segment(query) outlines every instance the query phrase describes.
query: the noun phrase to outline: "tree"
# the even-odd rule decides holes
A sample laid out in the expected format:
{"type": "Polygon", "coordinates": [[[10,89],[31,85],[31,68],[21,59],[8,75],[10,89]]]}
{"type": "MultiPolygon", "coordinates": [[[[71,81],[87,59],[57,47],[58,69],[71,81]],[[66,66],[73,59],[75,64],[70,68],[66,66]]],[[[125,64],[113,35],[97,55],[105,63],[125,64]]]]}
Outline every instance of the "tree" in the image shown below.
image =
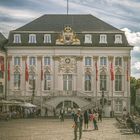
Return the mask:
{"type": "Polygon", "coordinates": [[[139,87],[140,89],[140,79],[136,79],[135,77],[131,77],[130,80],[130,85],[131,99],[131,105],[135,106],[136,96],[136,91],[139,87]]]}

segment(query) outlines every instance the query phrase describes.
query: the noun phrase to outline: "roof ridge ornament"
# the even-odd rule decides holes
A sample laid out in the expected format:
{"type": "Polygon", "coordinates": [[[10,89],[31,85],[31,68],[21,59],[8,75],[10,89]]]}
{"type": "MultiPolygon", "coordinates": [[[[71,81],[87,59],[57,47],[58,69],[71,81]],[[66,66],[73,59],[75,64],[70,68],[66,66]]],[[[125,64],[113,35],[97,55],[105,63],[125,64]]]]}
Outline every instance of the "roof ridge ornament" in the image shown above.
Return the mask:
{"type": "Polygon", "coordinates": [[[57,40],[56,41],[56,45],[80,45],[80,41],[77,37],[75,32],[74,32],[70,26],[65,26],[63,31],[62,32],[59,36],[57,40]]]}

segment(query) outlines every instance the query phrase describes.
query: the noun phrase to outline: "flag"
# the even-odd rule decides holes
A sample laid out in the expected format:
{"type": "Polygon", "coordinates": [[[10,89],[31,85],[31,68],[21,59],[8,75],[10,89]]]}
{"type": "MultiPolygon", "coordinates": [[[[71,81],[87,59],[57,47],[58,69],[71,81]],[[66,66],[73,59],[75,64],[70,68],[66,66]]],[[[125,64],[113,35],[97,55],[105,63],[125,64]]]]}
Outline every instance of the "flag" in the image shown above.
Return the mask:
{"type": "Polygon", "coordinates": [[[10,81],[10,62],[8,62],[8,81],[10,81]]]}
{"type": "Polygon", "coordinates": [[[2,56],[0,56],[0,69],[3,73],[4,71],[4,57],[2,56]]]}
{"type": "Polygon", "coordinates": [[[27,64],[25,61],[25,81],[28,81],[29,76],[27,64]]]}
{"type": "Polygon", "coordinates": [[[114,80],[114,76],[113,65],[111,61],[110,71],[111,77],[112,82],[114,80]]]}
{"type": "Polygon", "coordinates": [[[129,76],[128,69],[129,71],[128,63],[127,61],[127,65],[126,74],[127,78],[126,76],[127,80],[128,82],[129,80],[129,76]]]}
{"type": "Polygon", "coordinates": [[[97,64],[97,60],[95,63],[96,75],[96,81],[98,81],[98,71],[97,64]]]}
{"type": "Polygon", "coordinates": [[[41,82],[43,79],[43,70],[42,63],[42,59],[41,61],[41,82]]]}

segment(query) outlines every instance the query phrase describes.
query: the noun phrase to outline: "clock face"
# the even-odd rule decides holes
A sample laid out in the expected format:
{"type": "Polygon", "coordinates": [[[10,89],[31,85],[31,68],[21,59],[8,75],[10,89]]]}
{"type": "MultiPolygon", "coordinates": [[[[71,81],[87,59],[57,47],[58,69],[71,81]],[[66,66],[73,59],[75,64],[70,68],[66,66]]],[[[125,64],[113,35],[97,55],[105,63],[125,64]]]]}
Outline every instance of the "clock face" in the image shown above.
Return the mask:
{"type": "Polygon", "coordinates": [[[65,61],[67,64],[70,63],[70,58],[66,58],[65,61]]]}

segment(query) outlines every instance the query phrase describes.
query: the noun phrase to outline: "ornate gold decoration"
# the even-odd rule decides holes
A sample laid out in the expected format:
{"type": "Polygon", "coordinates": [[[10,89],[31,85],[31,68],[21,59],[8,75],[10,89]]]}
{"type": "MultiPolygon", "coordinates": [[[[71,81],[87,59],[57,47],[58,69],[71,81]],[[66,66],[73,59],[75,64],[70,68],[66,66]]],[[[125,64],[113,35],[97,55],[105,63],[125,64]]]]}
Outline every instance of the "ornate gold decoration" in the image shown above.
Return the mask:
{"type": "Polygon", "coordinates": [[[114,56],[108,56],[108,59],[109,61],[113,61],[114,56]]]}
{"type": "Polygon", "coordinates": [[[70,26],[66,26],[62,32],[59,36],[57,40],[56,41],[56,45],[80,45],[80,40],[79,40],[74,32],[70,26]]]}
{"type": "Polygon", "coordinates": [[[59,65],[58,70],[61,74],[61,72],[64,73],[75,73],[76,71],[76,57],[72,57],[60,56],[59,65]],[[69,59],[69,63],[67,62],[69,59]]]}

